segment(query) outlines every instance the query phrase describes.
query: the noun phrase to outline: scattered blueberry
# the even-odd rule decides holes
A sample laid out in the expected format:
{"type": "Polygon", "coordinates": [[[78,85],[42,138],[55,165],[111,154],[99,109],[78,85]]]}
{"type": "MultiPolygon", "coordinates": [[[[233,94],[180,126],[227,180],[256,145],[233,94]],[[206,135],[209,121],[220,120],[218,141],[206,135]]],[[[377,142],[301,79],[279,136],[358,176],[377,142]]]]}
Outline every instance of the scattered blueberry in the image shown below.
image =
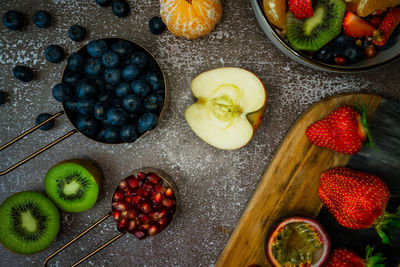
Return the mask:
{"type": "Polygon", "coordinates": [[[120,135],[121,139],[125,142],[130,143],[134,142],[138,137],[136,132],[136,128],[135,125],[131,124],[125,124],[127,125],[123,125],[120,130],[120,135]]]}
{"type": "Polygon", "coordinates": [[[155,72],[152,71],[147,73],[145,78],[153,90],[154,91],[159,91],[164,90],[164,81],[163,77],[155,72]]]}
{"type": "Polygon", "coordinates": [[[107,111],[106,118],[112,125],[120,126],[124,124],[128,118],[128,116],[126,112],[122,109],[113,107],[107,111]]]}
{"type": "Polygon", "coordinates": [[[2,105],[6,103],[6,93],[4,91],[0,91],[0,105],[2,105]]]}
{"type": "Polygon", "coordinates": [[[150,87],[146,81],[142,79],[136,79],[138,80],[133,80],[131,83],[131,87],[134,93],[139,96],[142,97],[143,97],[147,96],[150,92],[151,91],[150,87]]]}
{"type": "Polygon", "coordinates": [[[119,54],[121,57],[122,58],[126,58],[130,56],[133,50],[132,44],[130,42],[123,40],[119,40],[111,45],[111,49],[115,52],[119,54]]]}
{"type": "Polygon", "coordinates": [[[138,131],[141,135],[142,134],[145,132],[149,131],[154,128],[157,124],[157,122],[158,120],[156,115],[152,113],[147,113],[143,115],[142,115],[138,121],[138,131]]]}
{"type": "Polygon", "coordinates": [[[345,48],[349,47],[353,43],[354,39],[346,35],[343,34],[333,39],[333,45],[338,47],[345,48]]]}
{"type": "Polygon", "coordinates": [[[34,74],[32,69],[28,67],[19,65],[13,68],[13,76],[21,81],[26,82],[30,82],[32,79],[33,81],[34,74]]]}
{"type": "Polygon", "coordinates": [[[120,69],[114,69],[107,68],[104,72],[104,79],[106,82],[107,83],[113,85],[117,85],[121,80],[121,73],[120,69]]]}
{"type": "Polygon", "coordinates": [[[102,63],[100,58],[89,58],[86,62],[84,66],[84,69],[87,74],[92,75],[100,75],[103,69],[102,63]]]}
{"type": "Polygon", "coordinates": [[[80,42],[84,40],[86,33],[86,29],[79,25],[73,25],[69,28],[68,33],[68,34],[71,40],[78,42],[80,42]]]}
{"type": "Polygon", "coordinates": [[[149,112],[158,112],[162,109],[163,105],[163,98],[161,95],[157,94],[152,94],[148,96],[147,96],[144,101],[144,105],[145,109],[149,112]]]}
{"type": "Polygon", "coordinates": [[[140,72],[140,70],[138,66],[134,64],[131,64],[127,66],[122,70],[122,78],[127,81],[130,81],[137,78],[139,76],[140,72]]]}
{"type": "Polygon", "coordinates": [[[50,26],[51,22],[51,16],[48,12],[40,10],[42,11],[36,11],[33,17],[33,22],[37,27],[42,28],[46,28],[50,26]]]}
{"type": "Polygon", "coordinates": [[[104,138],[107,143],[116,143],[120,142],[120,128],[115,126],[111,126],[106,129],[104,134],[104,138]]]}
{"type": "Polygon", "coordinates": [[[64,102],[65,106],[66,109],[73,112],[77,112],[77,103],[79,102],[71,100],[69,101],[64,102]]]}
{"type": "Polygon", "coordinates": [[[112,1],[113,0],[96,0],[96,2],[99,6],[104,7],[106,7],[110,5],[112,1]]]}
{"type": "Polygon", "coordinates": [[[143,69],[147,66],[148,62],[148,58],[146,54],[143,52],[139,51],[134,53],[133,54],[131,58],[131,63],[134,64],[138,65],[139,67],[143,69]]]}
{"type": "Polygon", "coordinates": [[[123,97],[129,94],[131,91],[132,90],[129,82],[126,81],[119,83],[115,90],[115,92],[116,96],[121,97],[123,97]]]}
{"type": "Polygon", "coordinates": [[[130,8],[127,2],[123,0],[114,0],[112,4],[112,10],[115,15],[120,18],[128,16],[129,12],[130,12],[130,8]]]}
{"type": "Polygon", "coordinates": [[[152,33],[157,35],[162,33],[166,30],[166,26],[162,20],[161,17],[157,16],[156,16],[152,18],[151,19],[149,22],[149,28],[152,33]]]}
{"type": "Polygon", "coordinates": [[[76,53],[72,53],[68,58],[68,68],[72,71],[79,71],[82,67],[84,64],[84,59],[80,54],[76,53]]]}
{"type": "Polygon", "coordinates": [[[52,63],[58,63],[62,61],[64,59],[65,55],[63,48],[57,45],[51,45],[47,47],[45,51],[45,56],[48,61],[52,63]]]}
{"type": "Polygon", "coordinates": [[[106,42],[103,40],[92,40],[94,41],[90,41],[87,46],[87,52],[93,57],[101,57],[103,53],[107,51],[108,50],[108,46],[106,42]]]}
{"type": "Polygon", "coordinates": [[[105,117],[108,105],[104,102],[97,102],[94,107],[94,114],[95,118],[99,120],[103,120],[105,117]]]}
{"type": "Polygon", "coordinates": [[[95,96],[97,92],[96,87],[92,81],[88,79],[82,79],[76,88],[76,96],[80,99],[89,99],[95,96]]]}
{"type": "Polygon", "coordinates": [[[76,86],[80,82],[81,78],[79,73],[78,72],[74,72],[66,71],[63,76],[62,78],[63,82],[67,83],[72,86],[76,86]]]}
{"type": "Polygon", "coordinates": [[[120,60],[119,56],[116,52],[112,51],[108,51],[104,53],[102,57],[102,61],[103,65],[107,68],[114,68],[118,66],[120,60]]]}
{"type": "Polygon", "coordinates": [[[348,63],[352,64],[360,61],[361,59],[362,61],[363,52],[359,47],[355,46],[348,46],[344,51],[343,55],[347,57],[348,59],[348,63]]]}
{"type": "Polygon", "coordinates": [[[328,64],[332,62],[334,56],[333,55],[333,51],[332,47],[328,46],[326,46],[318,50],[314,55],[315,59],[324,63],[328,64]]]}
{"type": "MultiPolygon", "coordinates": [[[[42,113],[38,115],[35,120],[35,125],[37,125],[43,122],[51,117],[52,117],[52,115],[48,113],[42,113]]],[[[48,122],[40,127],[39,128],[40,130],[47,131],[53,128],[55,124],[54,120],[52,120],[48,122]]]]}
{"type": "Polygon", "coordinates": [[[131,113],[140,111],[140,110],[142,106],[141,99],[137,96],[134,94],[129,94],[123,98],[123,106],[125,110],[131,113]]]}
{"type": "Polygon", "coordinates": [[[7,11],[3,16],[3,22],[5,26],[6,27],[11,30],[19,30],[23,27],[24,23],[24,18],[23,14],[17,11],[11,10],[12,11],[7,11]]]}
{"type": "Polygon", "coordinates": [[[88,136],[93,136],[98,132],[99,128],[99,123],[97,120],[90,116],[78,116],[77,121],[77,127],[79,131],[88,136]]]}
{"type": "Polygon", "coordinates": [[[93,111],[95,104],[93,100],[87,100],[83,99],[79,101],[78,100],[77,106],[77,110],[80,114],[85,115],[90,115],[93,111]]]}
{"type": "Polygon", "coordinates": [[[60,102],[64,102],[72,99],[73,93],[72,89],[66,84],[64,83],[58,83],[60,84],[56,84],[52,89],[52,92],[53,96],[56,100],[60,102]]]}

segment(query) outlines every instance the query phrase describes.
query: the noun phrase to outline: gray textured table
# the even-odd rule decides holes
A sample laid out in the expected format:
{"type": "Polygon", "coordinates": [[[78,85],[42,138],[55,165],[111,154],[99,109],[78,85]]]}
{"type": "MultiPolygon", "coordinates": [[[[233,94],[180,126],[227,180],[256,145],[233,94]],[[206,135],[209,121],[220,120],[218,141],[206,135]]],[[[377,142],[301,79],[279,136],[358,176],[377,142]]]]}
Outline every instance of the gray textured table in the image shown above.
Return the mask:
{"type": "MultiPolygon", "coordinates": [[[[62,107],[51,96],[51,87],[59,81],[66,59],[60,64],[49,64],[44,57],[44,49],[51,44],[60,44],[69,54],[80,47],[83,43],[74,43],[67,37],[67,29],[73,24],[79,24],[87,28],[89,33],[83,44],[89,40],[104,37],[119,37],[133,40],[147,47],[158,59],[166,74],[169,90],[169,103],[159,127],[150,134],[132,144],[111,146],[90,141],[81,134],[77,134],[12,172],[0,178],[0,202],[15,192],[26,190],[43,191],[43,181],[46,171],[57,162],[71,158],[90,158],[100,166],[104,175],[103,188],[98,202],[92,210],[78,214],[62,213],[62,228],[55,242],[44,252],[31,256],[15,255],[0,247],[0,266],[40,265],[45,257],[109,211],[111,195],[118,181],[135,169],[147,166],[157,167],[169,173],[177,184],[181,202],[176,219],[168,231],[142,241],[127,235],[85,262],[84,266],[200,266],[209,266],[214,264],[238,221],[261,176],[289,127],[304,110],[318,100],[337,93],[358,91],[378,93],[400,101],[400,69],[397,62],[372,73],[340,75],[314,71],[291,61],[273,46],[258,26],[249,1],[242,0],[224,1],[223,20],[208,37],[192,41],[177,38],[166,32],[160,36],[154,36],[149,32],[147,24],[151,17],[159,13],[158,1],[142,0],[129,0],[132,12],[127,19],[116,18],[109,8],[99,8],[93,0],[0,1],[1,14],[11,9],[22,11],[31,18],[35,11],[41,9],[50,11],[55,21],[49,29],[38,29],[31,23],[21,32],[13,32],[0,25],[0,90],[5,90],[9,96],[7,104],[0,106],[0,145],[32,126],[35,118],[41,112],[57,113],[62,107]],[[251,142],[244,148],[234,151],[222,151],[205,144],[190,129],[184,120],[184,109],[194,101],[190,91],[190,81],[198,74],[208,69],[223,66],[239,66],[251,70],[261,77],[268,90],[268,105],[263,123],[251,142]],[[12,77],[12,68],[18,64],[30,65],[38,74],[38,78],[29,83],[23,83],[12,77]]],[[[48,132],[37,132],[0,154],[0,168],[2,169],[73,128],[64,116],[56,121],[56,128],[48,132]]],[[[79,259],[117,233],[114,221],[110,218],[73,246],[52,260],[53,266],[65,266],[79,259]]]]}

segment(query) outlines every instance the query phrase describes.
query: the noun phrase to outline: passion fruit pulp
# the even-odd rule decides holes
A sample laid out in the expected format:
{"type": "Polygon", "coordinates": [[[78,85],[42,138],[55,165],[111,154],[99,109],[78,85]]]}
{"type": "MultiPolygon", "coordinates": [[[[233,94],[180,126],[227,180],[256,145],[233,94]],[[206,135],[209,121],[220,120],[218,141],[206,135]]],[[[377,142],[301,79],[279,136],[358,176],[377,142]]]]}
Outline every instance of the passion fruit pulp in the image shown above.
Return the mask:
{"type": "Polygon", "coordinates": [[[308,266],[315,267],[322,266],[325,262],[327,260],[330,248],[330,239],[321,225],[316,221],[312,219],[303,217],[291,217],[280,222],[271,233],[267,241],[267,245],[266,252],[268,259],[273,266],[278,267],[304,267],[308,266]]]}

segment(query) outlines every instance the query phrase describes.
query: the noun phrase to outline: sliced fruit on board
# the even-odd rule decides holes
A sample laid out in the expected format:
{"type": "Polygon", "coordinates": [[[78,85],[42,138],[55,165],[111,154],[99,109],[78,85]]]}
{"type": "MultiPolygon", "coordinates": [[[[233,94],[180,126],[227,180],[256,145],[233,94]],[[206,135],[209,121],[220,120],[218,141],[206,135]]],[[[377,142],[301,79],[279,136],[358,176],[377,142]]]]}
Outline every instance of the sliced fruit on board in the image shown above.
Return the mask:
{"type": "Polygon", "coordinates": [[[389,7],[393,7],[397,5],[400,5],[400,0],[358,0],[357,9],[357,14],[362,17],[365,17],[378,10],[385,9],[389,7]]]}
{"type": "Polygon", "coordinates": [[[267,246],[266,253],[269,261],[274,267],[285,266],[320,266],[324,264],[328,258],[330,247],[330,241],[329,237],[325,232],[322,226],[318,222],[313,219],[302,217],[292,217],[284,220],[276,226],[270,235],[267,241],[267,246]]]}
{"type": "Polygon", "coordinates": [[[270,22],[277,27],[282,30],[286,29],[286,0],[263,0],[263,10],[269,21],[270,22]]]}
{"type": "Polygon", "coordinates": [[[29,255],[39,252],[45,249],[51,244],[58,234],[60,226],[60,217],[59,212],[55,205],[46,197],[40,193],[32,191],[24,191],[13,195],[6,199],[0,206],[0,243],[8,249],[16,253],[29,255]]]}
{"type": "Polygon", "coordinates": [[[400,8],[391,8],[386,14],[383,20],[378,29],[378,30],[373,33],[373,42],[375,45],[384,46],[389,39],[389,38],[399,24],[400,22],[400,8]]]}
{"type": "Polygon", "coordinates": [[[313,3],[314,11],[313,16],[304,20],[297,20],[289,11],[287,17],[287,35],[289,42],[294,49],[301,51],[317,51],[329,42],[335,37],[339,35],[342,29],[343,20],[346,8],[346,4],[341,0],[317,0],[313,3]]]}
{"type": "Polygon", "coordinates": [[[222,149],[231,150],[241,148],[250,141],[261,122],[266,107],[267,95],[265,87],[259,78],[249,71],[239,68],[227,67],[207,71],[197,76],[191,83],[191,88],[193,95],[197,98],[197,102],[188,107],[185,112],[185,118],[192,130],[205,142],[215,147],[222,149]],[[251,118],[247,117],[251,114],[251,118]]]}
{"type": "Polygon", "coordinates": [[[372,254],[374,249],[373,247],[367,246],[366,249],[366,255],[365,259],[361,257],[352,251],[346,248],[340,248],[336,249],[332,252],[326,267],[366,267],[364,266],[371,267],[375,266],[378,267],[383,267],[385,266],[384,262],[385,258],[383,257],[382,253],[377,253],[374,255],[372,254]]]}
{"type": "Polygon", "coordinates": [[[344,32],[347,36],[359,38],[357,37],[372,37],[374,32],[377,29],[371,25],[371,24],[349,11],[348,11],[345,16],[343,26],[344,32]]]}

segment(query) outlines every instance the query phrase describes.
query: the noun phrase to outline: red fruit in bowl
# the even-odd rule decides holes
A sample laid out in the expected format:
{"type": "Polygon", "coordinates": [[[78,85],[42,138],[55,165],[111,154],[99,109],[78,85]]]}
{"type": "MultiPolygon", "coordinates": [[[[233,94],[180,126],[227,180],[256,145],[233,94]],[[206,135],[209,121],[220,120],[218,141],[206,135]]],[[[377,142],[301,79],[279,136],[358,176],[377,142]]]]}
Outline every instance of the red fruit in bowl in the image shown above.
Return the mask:
{"type": "Polygon", "coordinates": [[[124,219],[119,220],[117,224],[117,229],[121,232],[125,232],[127,230],[128,226],[128,220],[124,218],[124,219]]]}
{"type": "Polygon", "coordinates": [[[149,229],[148,230],[148,235],[151,236],[157,234],[159,232],[159,228],[155,225],[150,225],[149,229]]]}
{"type": "Polygon", "coordinates": [[[157,222],[160,226],[162,229],[166,227],[169,223],[170,222],[168,218],[166,217],[162,217],[162,218],[157,221],[157,222]]]}
{"type": "Polygon", "coordinates": [[[125,198],[124,196],[124,201],[126,201],[128,203],[132,202],[131,201],[131,197],[127,196],[125,198]]]}
{"type": "Polygon", "coordinates": [[[301,217],[292,217],[284,220],[276,226],[268,238],[266,252],[269,261],[274,267],[289,266],[309,266],[313,267],[322,266],[327,260],[330,248],[330,239],[321,225],[313,219],[301,217]],[[288,253],[294,251],[297,253],[288,253]]]}
{"type": "Polygon", "coordinates": [[[167,188],[164,194],[165,196],[172,199],[173,197],[174,199],[174,193],[172,189],[173,188],[167,188]]]}
{"type": "Polygon", "coordinates": [[[152,172],[151,172],[147,174],[147,179],[150,183],[155,184],[162,183],[162,179],[156,174],[152,172]]]}
{"type": "Polygon", "coordinates": [[[124,201],[121,201],[117,202],[113,202],[112,205],[112,209],[114,210],[123,211],[128,209],[129,207],[128,203],[124,201]]]}
{"type": "Polygon", "coordinates": [[[154,204],[158,204],[162,203],[163,199],[163,194],[161,192],[157,192],[153,191],[151,196],[151,200],[152,200],[154,204]]]}
{"type": "Polygon", "coordinates": [[[166,217],[167,216],[167,212],[166,209],[161,209],[161,210],[149,213],[149,216],[152,217],[153,220],[156,221],[160,220],[162,217],[166,217]]]}
{"type": "Polygon", "coordinates": [[[141,200],[141,196],[139,195],[135,195],[137,196],[132,196],[131,199],[131,205],[136,206],[138,205],[141,200]]]}
{"type": "Polygon", "coordinates": [[[152,208],[151,209],[151,205],[147,202],[144,202],[140,204],[139,207],[142,212],[146,213],[150,212],[152,208]]]}
{"type": "Polygon", "coordinates": [[[174,204],[172,200],[168,199],[163,199],[162,201],[162,205],[169,209],[174,205],[172,204],[174,204]]]}
{"type": "Polygon", "coordinates": [[[120,190],[116,190],[113,196],[113,201],[120,201],[124,199],[124,196],[123,191],[120,190]]]}
{"type": "Polygon", "coordinates": [[[134,208],[132,208],[127,211],[127,215],[126,217],[130,219],[133,219],[137,217],[138,213],[134,208]]]}
{"type": "Polygon", "coordinates": [[[126,179],[124,179],[120,181],[118,187],[122,190],[124,190],[127,186],[127,184],[126,179]]]}
{"type": "Polygon", "coordinates": [[[149,182],[145,182],[142,187],[147,190],[149,191],[153,189],[153,184],[152,184],[149,182]]]}
{"type": "Polygon", "coordinates": [[[134,176],[131,176],[127,178],[127,182],[130,188],[133,189],[137,187],[138,185],[139,187],[139,180],[138,178],[134,176]]]}
{"type": "Polygon", "coordinates": [[[135,220],[129,220],[128,222],[128,226],[127,230],[130,232],[133,232],[136,227],[136,223],[135,220]]]}
{"type": "Polygon", "coordinates": [[[288,0],[288,4],[290,12],[294,15],[294,17],[300,20],[308,18],[313,16],[312,0],[288,0]]]}
{"type": "Polygon", "coordinates": [[[142,224],[148,224],[150,221],[150,219],[148,215],[146,214],[141,213],[141,214],[138,215],[138,218],[142,224]]]}
{"type": "Polygon", "coordinates": [[[393,32],[399,24],[400,22],[400,8],[394,7],[389,9],[384,18],[377,31],[374,32],[373,37],[373,44],[381,46],[384,46],[393,32]]]}
{"type": "Polygon", "coordinates": [[[116,210],[114,211],[113,212],[113,217],[115,221],[119,221],[121,217],[120,214],[121,212],[117,210],[116,210]]]}
{"type": "Polygon", "coordinates": [[[372,37],[374,32],[376,28],[366,21],[349,11],[348,11],[345,16],[343,24],[344,33],[348,36],[357,38],[362,37],[372,37]]]}
{"type": "Polygon", "coordinates": [[[139,226],[139,229],[145,231],[146,231],[150,228],[150,224],[143,224],[139,226]]]}
{"type": "Polygon", "coordinates": [[[153,192],[159,192],[163,193],[166,192],[166,188],[164,186],[160,185],[155,185],[153,190],[155,191],[153,192]]]}
{"type": "Polygon", "coordinates": [[[146,237],[145,233],[142,231],[135,231],[134,234],[138,239],[142,239],[146,237]]]}
{"type": "Polygon", "coordinates": [[[145,180],[146,176],[146,174],[142,172],[137,172],[137,176],[140,181],[141,181],[145,180]]]}
{"type": "Polygon", "coordinates": [[[385,266],[384,262],[384,258],[385,259],[381,253],[379,253],[372,255],[374,247],[367,246],[366,251],[366,257],[365,259],[348,249],[344,248],[340,248],[336,249],[332,252],[326,267],[363,267],[370,266],[370,267],[377,266],[375,267],[381,266],[385,266]]]}

